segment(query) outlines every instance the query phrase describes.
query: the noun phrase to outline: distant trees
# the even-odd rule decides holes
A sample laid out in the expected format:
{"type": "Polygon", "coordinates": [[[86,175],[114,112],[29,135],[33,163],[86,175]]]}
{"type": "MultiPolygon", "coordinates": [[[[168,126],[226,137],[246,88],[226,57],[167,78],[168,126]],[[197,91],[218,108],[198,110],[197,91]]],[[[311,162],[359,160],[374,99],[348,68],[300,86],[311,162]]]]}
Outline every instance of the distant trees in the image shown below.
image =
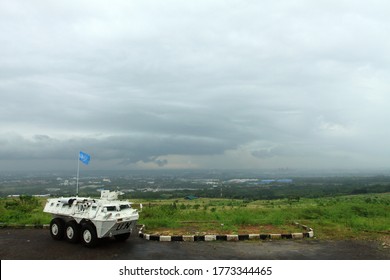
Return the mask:
{"type": "Polygon", "coordinates": [[[198,197],[220,198],[239,199],[251,201],[256,200],[288,199],[292,203],[299,202],[301,198],[307,198],[330,197],[342,195],[373,193],[381,193],[390,192],[390,184],[363,185],[358,183],[354,184],[347,180],[344,184],[327,184],[325,183],[320,185],[307,183],[298,185],[298,184],[279,185],[263,187],[265,186],[247,186],[227,185],[222,187],[222,197],[220,188],[200,188],[197,190],[188,190],[182,189],[178,191],[148,192],[135,191],[127,195],[127,198],[158,199],[177,198],[184,198],[190,195],[198,197]]]}

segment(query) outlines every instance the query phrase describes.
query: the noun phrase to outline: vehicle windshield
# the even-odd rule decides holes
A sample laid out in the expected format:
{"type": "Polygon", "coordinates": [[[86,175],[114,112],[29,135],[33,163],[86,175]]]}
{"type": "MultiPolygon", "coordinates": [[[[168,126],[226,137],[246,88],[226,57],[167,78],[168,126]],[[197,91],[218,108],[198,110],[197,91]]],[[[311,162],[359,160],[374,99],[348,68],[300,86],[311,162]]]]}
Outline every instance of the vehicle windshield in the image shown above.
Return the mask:
{"type": "Polygon", "coordinates": [[[108,212],[112,211],[116,211],[116,207],[114,206],[106,206],[105,209],[106,207],[107,211],[110,211],[108,212]]]}
{"type": "Polygon", "coordinates": [[[120,205],[120,210],[129,209],[130,207],[130,205],[128,204],[122,204],[124,205],[120,205]]]}

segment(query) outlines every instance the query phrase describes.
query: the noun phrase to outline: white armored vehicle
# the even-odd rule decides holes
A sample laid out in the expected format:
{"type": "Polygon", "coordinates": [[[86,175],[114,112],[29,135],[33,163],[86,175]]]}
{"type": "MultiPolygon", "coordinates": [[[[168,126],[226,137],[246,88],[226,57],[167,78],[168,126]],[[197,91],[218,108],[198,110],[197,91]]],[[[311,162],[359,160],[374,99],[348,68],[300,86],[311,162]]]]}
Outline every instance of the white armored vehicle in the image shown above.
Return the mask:
{"type": "Polygon", "coordinates": [[[111,192],[103,189],[100,199],[96,199],[83,197],[65,197],[48,199],[43,211],[52,214],[53,218],[50,224],[50,233],[53,238],[57,240],[65,239],[76,244],[81,238],[81,242],[88,247],[92,247],[97,244],[98,239],[106,237],[113,237],[119,241],[123,241],[130,237],[131,234],[136,231],[136,224],[139,217],[138,210],[133,208],[130,202],[118,200],[118,195],[123,194],[117,191],[111,192]]]}

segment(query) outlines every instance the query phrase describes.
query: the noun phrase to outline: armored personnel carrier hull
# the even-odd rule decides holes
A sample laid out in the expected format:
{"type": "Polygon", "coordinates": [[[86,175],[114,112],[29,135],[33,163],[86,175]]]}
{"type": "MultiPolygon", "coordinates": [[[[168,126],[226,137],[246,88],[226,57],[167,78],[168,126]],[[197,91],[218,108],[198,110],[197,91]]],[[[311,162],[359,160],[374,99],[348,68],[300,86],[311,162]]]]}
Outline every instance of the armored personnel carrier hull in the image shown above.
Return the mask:
{"type": "Polygon", "coordinates": [[[113,237],[119,241],[123,241],[129,238],[132,233],[136,232],[136,226],[139,216],[138,210],[132,207],[132,205],[129,201],[118,200],[118,195],[123,193],[118,192],[102,191],[100,199],[95,199],[88,197],[68,197],[52,198],[48,199],[43,211],[52,214],[53,218],[50,223],[50,233],[53,239],[58,240],[65,239],[72,243],[81,242],[88,247],[92,247],[96,245],[99,239],[106,237],[113,237]]]}

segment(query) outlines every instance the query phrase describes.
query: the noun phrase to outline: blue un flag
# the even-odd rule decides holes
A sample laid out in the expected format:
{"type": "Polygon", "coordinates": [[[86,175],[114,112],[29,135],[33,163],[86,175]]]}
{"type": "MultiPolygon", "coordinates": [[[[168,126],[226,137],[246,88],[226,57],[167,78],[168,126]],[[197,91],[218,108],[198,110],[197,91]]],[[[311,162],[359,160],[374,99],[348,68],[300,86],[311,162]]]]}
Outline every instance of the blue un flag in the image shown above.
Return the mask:
{"type": "Polygon", "coordinates": [[[80,150],[79,159],[80,161],[85,164],[88,165],[89,162],[91,157],[90,156],[90,155],[81,151],[80,150]]]}

